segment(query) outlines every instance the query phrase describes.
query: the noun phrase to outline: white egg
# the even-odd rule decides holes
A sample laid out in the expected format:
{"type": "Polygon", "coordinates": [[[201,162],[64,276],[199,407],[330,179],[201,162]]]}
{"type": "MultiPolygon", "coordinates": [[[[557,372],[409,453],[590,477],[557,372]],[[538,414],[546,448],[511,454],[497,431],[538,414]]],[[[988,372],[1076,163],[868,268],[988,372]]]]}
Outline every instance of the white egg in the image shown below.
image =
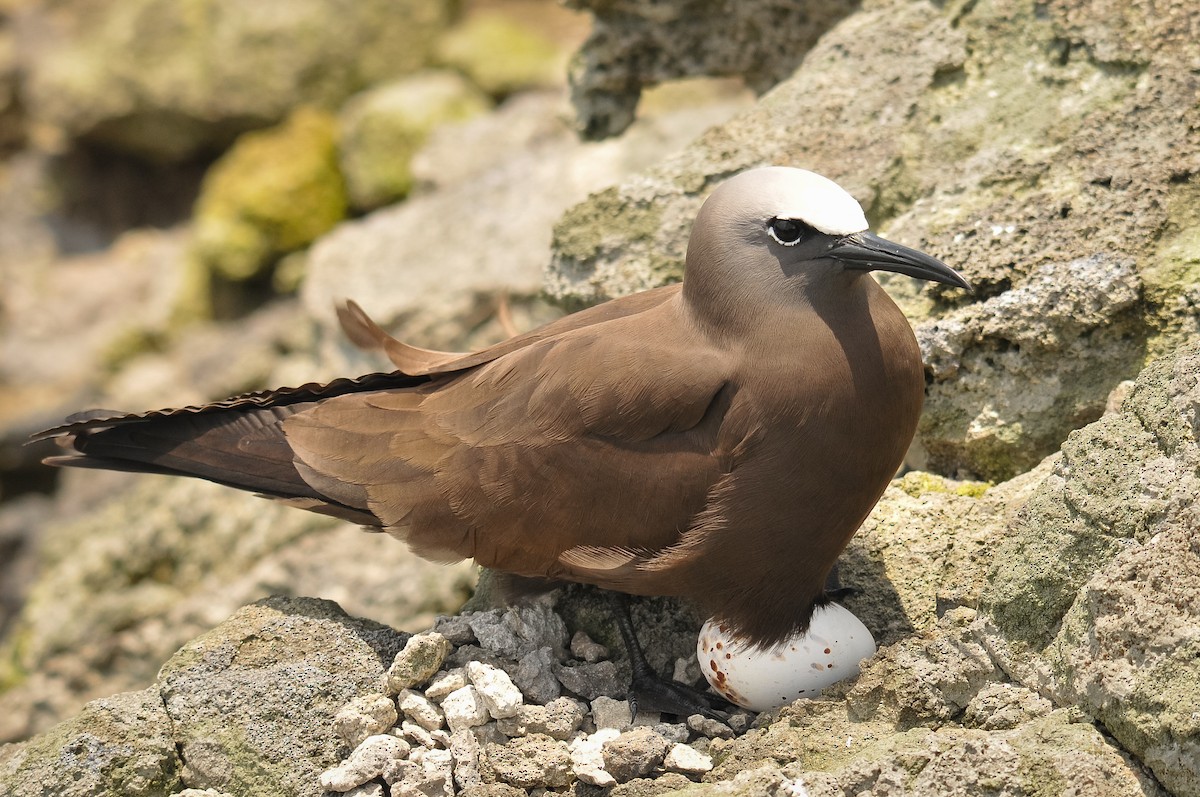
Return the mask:
{"type": "Polygon", "coordinates": [[[701,669],[714,690],[732,702],[753,711],[763,711],[779,707],[802,697],[814,697],[825,687],[858,673],[861,660],[875,654],[876,646],[871,633],[860,620],[847,609],[836,603],[816,609],[808,632],[789,639],[772,648],[761,650],[748,646],[710,619],[701,629],[697,646],[697,655],[701,669]]]}

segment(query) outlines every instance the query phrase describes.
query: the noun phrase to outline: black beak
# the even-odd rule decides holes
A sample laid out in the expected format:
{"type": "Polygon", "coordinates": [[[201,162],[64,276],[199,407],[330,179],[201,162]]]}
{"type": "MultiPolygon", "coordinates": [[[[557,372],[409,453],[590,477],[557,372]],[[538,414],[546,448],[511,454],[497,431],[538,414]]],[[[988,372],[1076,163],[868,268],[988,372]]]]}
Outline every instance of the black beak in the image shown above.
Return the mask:
{"type": "Polygon", "coordinates": [[[824,256],[841,261],[845,267],[851,269],[891,271],[920,279],[934,281],[956,286],[971,291],[972,287],[960,274],[940,261],[922,252],[886,240],[866,231],[845,235],[837,240],[824,256]]]}

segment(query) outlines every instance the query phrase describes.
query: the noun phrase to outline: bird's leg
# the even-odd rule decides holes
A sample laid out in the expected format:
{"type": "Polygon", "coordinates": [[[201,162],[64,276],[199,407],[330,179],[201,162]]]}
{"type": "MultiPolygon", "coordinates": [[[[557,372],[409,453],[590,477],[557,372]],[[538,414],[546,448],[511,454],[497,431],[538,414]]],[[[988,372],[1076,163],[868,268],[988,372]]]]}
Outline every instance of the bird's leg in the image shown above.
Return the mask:
{"type": "Polygon", "coordinates": [[[827,575],[824,591],[824,599],[828,602],[838,601],[842,599],[858,592],[856,588],[844,586],[840,581],[838,564],[836,562],[827,575]]]}
{"type": "Polygon", "coordinates": [[[685,717],[694,714],[699,714],[725,723],[726,717],[713,709],[712,703],[725,701],[682,683],[662,678],[651,668],[637,639],[633,627],[627,595],[609,590],[601,590],[609,603],[611,613],[621,635],[628,654],[632,673],[628,699],[631,709],[631,717],[636,716],[639,703],[645,708],[685,717]]]}

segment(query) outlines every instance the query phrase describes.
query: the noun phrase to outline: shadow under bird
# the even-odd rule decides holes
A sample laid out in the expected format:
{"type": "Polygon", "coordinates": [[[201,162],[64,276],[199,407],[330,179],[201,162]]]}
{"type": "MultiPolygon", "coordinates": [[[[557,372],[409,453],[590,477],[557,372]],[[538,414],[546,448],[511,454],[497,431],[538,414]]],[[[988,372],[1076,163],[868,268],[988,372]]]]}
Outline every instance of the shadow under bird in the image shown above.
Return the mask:
{"type": "MultiPolygon", "coordinates": [[[[884,270],[970,289],[961,275],[933,257],[871,235],[859,203],[832,181],[803,169],[768,167],[745,172],[722,183],[702,205],[690,235],[684,281],[600,304],[473,354],[444,353],[408,346],[388,336],[351,302],[338,312],[354,342],[385,351],[397,371],[249,394],[202,406],[129,414],[91,410],[37,436],[56,439],[70,453],[45,460],[51,464],[198,477],[390,532],[425,558],[445,562],[470,557],[502,574],[514,593],[569,580],[627,594],[688,598],[751,643],[766,647],[807,629],[835,561],[898,470],[914,435],[924,396],[923,368],[915,337],[905,317],[867,271],[884,270]]],[[[672,701],[641,681],[648,668],[635,662],[635,686],[668,711],[672,701]]]]}

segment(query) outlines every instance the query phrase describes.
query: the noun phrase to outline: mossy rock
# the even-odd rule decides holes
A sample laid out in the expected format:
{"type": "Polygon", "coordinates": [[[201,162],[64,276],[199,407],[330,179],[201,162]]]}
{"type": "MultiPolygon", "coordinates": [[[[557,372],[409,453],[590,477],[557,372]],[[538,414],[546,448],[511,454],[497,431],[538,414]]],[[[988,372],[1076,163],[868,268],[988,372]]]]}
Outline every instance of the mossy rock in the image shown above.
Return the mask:
{"type": "Polygon", "coordinates": [[[522,89],[553,86],[565,81],[565,57],[557,45],[504,13],[485,12],[472,15],[464,23],[448,32],[441,40],[436,50],[436,58],[445,65],[459,70],[486,92],[497,97],[503,97],[522,89]]]}
{"type": "Polygon", "coordinates": [[[277,127],[245,134],[207,173],[196,208],[193,252],[200,262],[212,271],[229,280],[246,280],[262,274],[283,255],[303,248],[342,220],[347,214],[346,190],[336,159],[336,124],[331,114],[303,107],[277,127]]]}
{"type": "Polygon", "coordinates": [[[380,86],[355,96],[343,109],[339,119],[339,161],[351,203],[359,209],[372,209],[405,197],[413,187],[411,160],[434,129],[443,124],[463,120],[488,110],[492,102],[480,90],[456,73],[429,71],[380,86]]]}

